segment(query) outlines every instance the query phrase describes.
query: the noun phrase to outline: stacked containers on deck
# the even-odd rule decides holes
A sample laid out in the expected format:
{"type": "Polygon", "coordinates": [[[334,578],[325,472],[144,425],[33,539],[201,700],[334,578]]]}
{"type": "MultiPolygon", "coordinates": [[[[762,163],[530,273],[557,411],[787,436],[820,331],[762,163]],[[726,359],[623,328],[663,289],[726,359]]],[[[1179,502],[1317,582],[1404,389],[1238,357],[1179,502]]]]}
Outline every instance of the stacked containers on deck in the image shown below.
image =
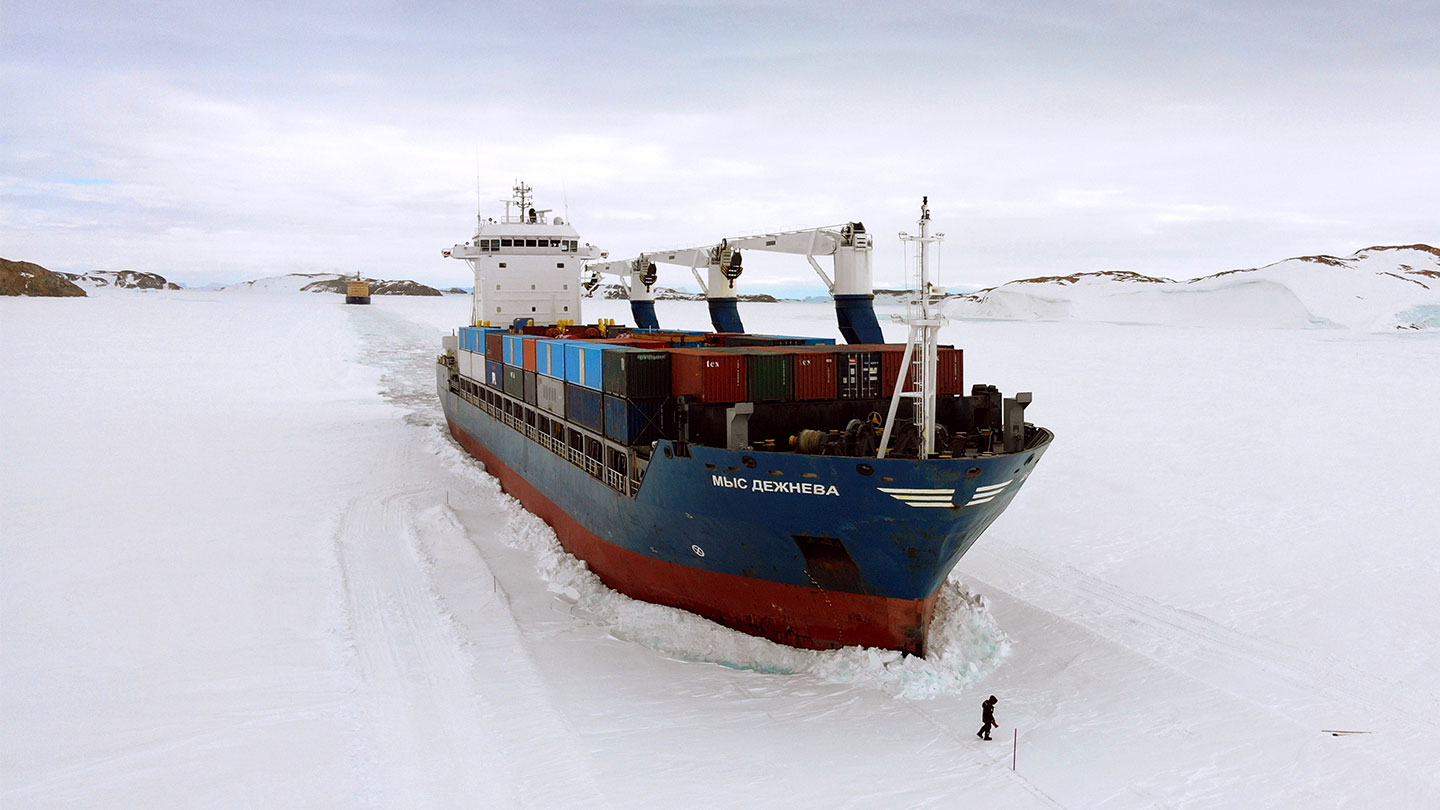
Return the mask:
{"type": "MultiPolygon", "coordinates": [[[[879,356],[880,366],[879,376],[880,388],[878,396],[889,397],[893,395],[900,377],[905,348],[905,344],[854,344],[844,347],[837,347],[837,351],[871,352],[879,356]]],[[[936,390],[939,395],[963,394],[963,351],[949,346],[940,346],[937,352],[936,379],[936,390]]],[[[913,352],[910,367],[905,374],[905,390],[914,390],[914,367],[919,361],[918,352],[913,352]]],[[[844,385],[843,380],[841,398],[850,398],[843,393],[844,385]]]]}
{"type": "Polygon", "coordinates": [[[542,410],[564,419],[567,413],[564,376],[565,366],[565,344],[570,341],[555,339],[537,339],[535,343],[536,397],[536,403],[542,410]]]}
{"type": "Polygon", "coordinates": [[[485,365],[486,337],[489,333],[503,331],[493,327],[461,327],[457,336],[458,346],[456,354],[457,368],[460,374],[470,379],[485,380],[485,365]]]}
{"type": "Polygon", "coordinates": [[[748,377],[746,364],[747,356],[743,354],[704,349],[683,348],[670,350],[671,364],[672,394],[676,396],[686,396],[702,402],[741,402],[748,400],[748,377]]]}
{"type": "Polygon", "coordinates": [[[666,351],[616,346],[605,350],[602,355],[602,369],[606,436],[624,445],[643,445],[665,437],[666,403],[671,390],[671,355],[666,351]]]}
{"type": "Polygon", "coordinates": [[[565,342],[564,376],[566,383],[566,410],[568,419],[598,433],[603,433],[605,429],[605,411],[603,389],[603,355],[607,347],[603,344],[595,344],[583,341],[572,340],[565,342]]]}
{"type": "Polygon", "coordinates": [[[794,377],[794,399],[798,401],[823,400],[829,401],[837,399],[837,355],[830,351],[798,346],[778,346],[774,347],[754,347],[754,351],[784,354],[791,357],[794,377]]]}

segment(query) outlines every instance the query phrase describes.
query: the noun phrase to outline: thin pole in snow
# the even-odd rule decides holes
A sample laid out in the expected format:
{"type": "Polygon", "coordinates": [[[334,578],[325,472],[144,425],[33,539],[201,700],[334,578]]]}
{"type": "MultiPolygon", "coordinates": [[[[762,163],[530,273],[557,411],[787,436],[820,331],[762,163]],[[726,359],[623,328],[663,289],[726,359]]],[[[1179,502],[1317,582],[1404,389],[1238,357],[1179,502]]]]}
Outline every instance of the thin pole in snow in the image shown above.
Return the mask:
{"type": "Polygon", "coordinates": [[[1016,770],[1016,763],[1018,755],[1018,728],[1011,730],[1013,731],[1012,752],[1012,771],[1016,770]]]}

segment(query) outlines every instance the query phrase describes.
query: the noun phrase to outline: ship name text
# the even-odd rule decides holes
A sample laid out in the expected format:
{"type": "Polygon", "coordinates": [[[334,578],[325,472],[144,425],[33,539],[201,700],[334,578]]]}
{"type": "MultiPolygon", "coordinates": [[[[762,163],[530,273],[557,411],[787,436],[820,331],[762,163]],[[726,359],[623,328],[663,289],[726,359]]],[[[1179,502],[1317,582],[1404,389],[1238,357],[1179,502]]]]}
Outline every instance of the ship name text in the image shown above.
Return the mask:
{"type": "Polygon", "coordinates": [[[714,487],[743,490],[753,492],[802,494],[824,496],[840,496],[838,487],[819,483],[784,481],[755,478],[737,478],[721,475],[711,475],[711,482],[714,487]]]}

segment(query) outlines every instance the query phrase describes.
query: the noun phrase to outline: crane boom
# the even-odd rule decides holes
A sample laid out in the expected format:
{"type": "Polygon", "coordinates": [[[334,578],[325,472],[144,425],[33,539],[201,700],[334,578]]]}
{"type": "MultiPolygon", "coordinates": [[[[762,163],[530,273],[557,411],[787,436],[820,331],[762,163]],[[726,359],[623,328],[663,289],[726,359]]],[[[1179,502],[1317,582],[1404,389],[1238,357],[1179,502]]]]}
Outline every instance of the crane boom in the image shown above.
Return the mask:
{"type": "Polygon", "coordinates": [[[756,250],[804,256],[835,299],[840,331],[849,343],[878,343],[884,340],[873,310],[873,289],[871,265],[872,242],[862,222],[726,238],[713,245],[641,253],[635,260],[606,262],[586,265],[593,272],[631,277],[632,312],[641,326],[640,310],[647,310],[653,320],[653,265],[659,263],[689,267],[708,299],[713,325],[719,331],[743,331],[738,314],[734,283],[741,271],[741,250],[756,250]],[[832,256],[834,277],[828,276],[816,260],[816,256],[832,256]],[[650,282],[638,284],[643,268],[649,268],[650,282]],[[708,281],[700,275],[701,266],[708,269],[708,281]]]}

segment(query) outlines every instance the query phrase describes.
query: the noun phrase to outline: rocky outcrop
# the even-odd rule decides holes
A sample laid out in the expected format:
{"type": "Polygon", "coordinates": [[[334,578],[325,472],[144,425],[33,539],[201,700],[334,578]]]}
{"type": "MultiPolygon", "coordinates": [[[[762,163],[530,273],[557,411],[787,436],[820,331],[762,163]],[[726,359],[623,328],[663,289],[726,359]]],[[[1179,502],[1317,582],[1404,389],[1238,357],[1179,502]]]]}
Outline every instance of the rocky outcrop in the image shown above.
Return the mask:
{"type": "MultiPolygon", "coordinates": [[[[410,280],[388,280],[360,279],[369,282],[371,295],[433,296],[437,297],[443,295],[438,289],[410,280]]],[[[303,292],[331,293],[346,294],[347,284],[357,279],[345,277],[332,279],[325,279],[309,283],[300,288],[303,292]]]]}
{"type": "Polygon", "coordinates": [[[0,258],[0,295],[21,296],[70,297],[86,297],[86,292],[67,278],[64,274],[51,271],[37,264],[0,258]]]}
{"type": "Polygon", "coordinates": [[[178,290],[182,288],[158,274],[133,270],[110,271],[106,270],[97,270],[84,274],[76,274],[64,273],[65,277],[81,286],[95,288],[111,287],[119,289],[159,290],[178,290]]]}
{"type": "MultiPolygon", "coordinates": [[[[703,293],[692,293],[679,291],[672,288],[656,287],[653,290],[655,300],[662,301],[682,300],[689,301],[702,301],[707,299],[703,293]]],[[[616,283],[601,285],[597,291],[596,295],[601,298],[611,300],[628,300],[629,294],[627,285],[616,283]]],[[[739,294],[737,298],[740,302],[755,303],[776,303],[792,299],[783,299],[767,294],[739,294]]]]}

